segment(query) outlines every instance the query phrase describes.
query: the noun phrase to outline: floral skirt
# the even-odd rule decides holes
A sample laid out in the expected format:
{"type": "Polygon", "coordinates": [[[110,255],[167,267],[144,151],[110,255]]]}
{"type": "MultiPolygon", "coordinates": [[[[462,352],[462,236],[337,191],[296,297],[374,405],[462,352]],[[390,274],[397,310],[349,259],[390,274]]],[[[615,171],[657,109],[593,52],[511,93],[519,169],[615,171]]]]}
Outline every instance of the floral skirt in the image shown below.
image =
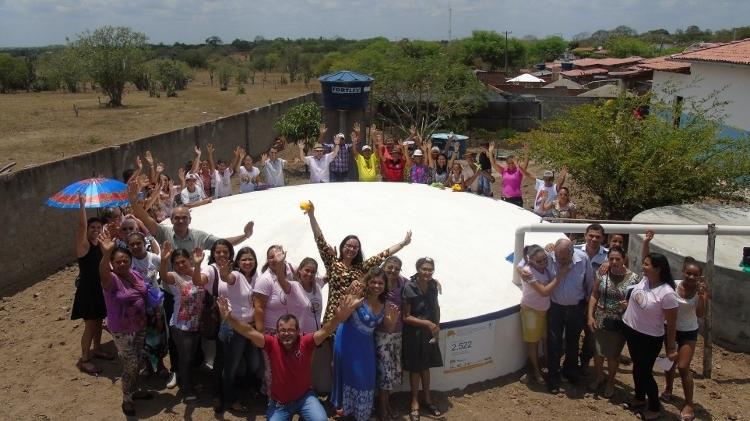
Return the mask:
{"type": "Polygon", "coordinates": [[[376,381],[379,389],[389,391],[394,389],[398,385],[402,384],[402,368],[401,364],[402,336],[401,332],[391,333],[375,331],[376,357],[376,364],[377,374],[376,381]]]}

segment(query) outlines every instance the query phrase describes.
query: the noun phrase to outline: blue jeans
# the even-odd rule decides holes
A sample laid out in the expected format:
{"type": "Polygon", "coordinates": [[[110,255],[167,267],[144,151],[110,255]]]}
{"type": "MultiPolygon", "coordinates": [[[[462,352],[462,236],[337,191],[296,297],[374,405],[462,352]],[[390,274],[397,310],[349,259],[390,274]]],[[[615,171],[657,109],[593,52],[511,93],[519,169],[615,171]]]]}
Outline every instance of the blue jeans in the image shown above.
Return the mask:
{"type": "Polygon", "coordinates": [[[219,340],[223,353],[223,370],[221,378],[222,383],[223,401],[228,405],[235,403],[238,399],[234,384],[240,362],[244,360],[247,371],[253,375],[262,377],[262,372],[259,373],[262,362],[261,350],[255,347],[248,339],[234,331],[228,323],[222,322],[219,334],[219,340]]]}
{"type": "Polygon", "coordinates": [[[477,179],[477,194],[482,196],[491,197],[492,195],[491,181],[489,177],[484,174],[480,174],[477,179]]]}
{"type": "Polygon", "coordinates": [[[309,391],[299,399],[285,404],[280,404],[272,399],[269,399],[267,414],[268,421],[291,421],[294,415],[298,414],[306,421],[326,421],[328,418],[325,410],[320,402],[312,391],[309,391]]]}

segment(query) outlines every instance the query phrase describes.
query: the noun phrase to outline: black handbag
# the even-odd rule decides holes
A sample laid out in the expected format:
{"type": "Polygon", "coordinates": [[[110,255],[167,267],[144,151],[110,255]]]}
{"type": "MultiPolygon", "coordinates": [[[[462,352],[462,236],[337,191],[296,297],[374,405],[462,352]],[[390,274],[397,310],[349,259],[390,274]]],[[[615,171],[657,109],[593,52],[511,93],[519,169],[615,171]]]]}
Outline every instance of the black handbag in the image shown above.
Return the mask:
{"type": "Polygon", "coordinates": [[[217,269],[212,266],[215,276],[211,295],[206,295],[204,298],[204,306],[200,315],[199,330],[201,337],[210,340],[217,340],[221,319],[216,299],[218,295],[218,285],[220,281],[217,269]]]}

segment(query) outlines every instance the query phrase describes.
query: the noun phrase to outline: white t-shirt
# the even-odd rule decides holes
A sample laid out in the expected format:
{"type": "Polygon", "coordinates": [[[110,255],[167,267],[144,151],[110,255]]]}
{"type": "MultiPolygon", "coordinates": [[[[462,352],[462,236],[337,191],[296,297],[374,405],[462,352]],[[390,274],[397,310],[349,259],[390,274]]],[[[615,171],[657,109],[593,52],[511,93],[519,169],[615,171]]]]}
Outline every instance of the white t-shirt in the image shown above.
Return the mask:
{"type": "Polygon", "coordinates": [[[149,280],[154,286],[158,286],[156,282],[158,277],[161,260],[157,254],[148,251],[147,254],[143,259],[139,259],[133,256],[131,262],[131,269],[132,269],[139,273],[144,280],[149,280]]]}
{"type": "Polygon", "coordinates": [[[260,171],[257,167],[253,166],[251,170],[247,170],[244,166],[239,166],[240,182],[240,192],[243,193],[247,192],[251,192],[255,190],[256,179],[260,173],[260,171]]]}
{"type": "Polygon", "coordinates": [[[181,193],[182,204],[188,204],[197,202],[206,198],[206,196],[203,189],[196,183],[195,190],[191,193],[186,186],[181,193]]]}
{"type": "MultiPolygon", "coordinates": [[[[681,298],[678,293],[678,310],[676,322],[676,330],[686,332],[695,330],[699,328],[698,319],[696,313],[696,304],[697,295],[695,295],[689,299],[681,298]]],[[[675,281],[677,287],[684,281],[680,280],[675,281]]]]}
{"type": "Polygon", "coordinates": [[[279,283],[276,276],[272,270],[268,269],[259,276],[255,286],[254,293],[266,297],[266,303],[264,315],[264,329],[266,333],[275,333],[277,320],[282,316],[288,314],[294,315],[300,323],[300,327],[309,326],[308,320],[312,315],[309,301],[303,287],[297,282],[293,281],[293,273],[288,266],[286,277],[289,281],[290,289],[289,293],[285,293],[279,283]]]}
{"type": "Polygon", "coordinates": [[[283,169],[286,165],[287,161],[280,158],[278,158],[274,161],[270,160],[270,159],[265,162],[264,170],[266,181],[270,187],[283,187],[285,184],[284,178],[283,169]]]}
{"type": "MultiPolygon", "coordinates": [[[[462,169],[462,173],[464,180],[469,180],[474,173],[471,168],[469,163],[463,159],[462,161],[458,161],[462,169]]],[[[475,193],[477,190],[478,182],[478,178],[473,181],[471,185],[466,187],[471,189],[475,193]]],[[[482,170],[477,167],[477,172],[482,170]]]]}
{"type": "Polygon", "coordinates": [[[310,292],[304,290],[310,302],[310,308],[312,317],[307,318],[307,323],[301,327],[304,332],[315,332],[320,328],[322,319],[323,303],[321,289],[324,284],[324,280],[320,277],[316,277],[313,286],[313,290],[310,292]]]}
{"type": "Polygon", "coordinates": [[[623,322],[631,328],[641,333],[655,337],[659,337],[665,335],[665,319],[663,310],[673,309],[678,307],[679,297],[671,286],[665,283],[662,284],[653,289],[649,287],[648,279],[644,276],[642,280],[634,287],[631,293],[627,309],[623,316],[623,322]]]}
{"type": "Polygon", "coordinates": [[[333,152],[321,156],[321,159],[317,159],[313,156],[306,156],[304,160],[308,167],[310,172],[310,179],[311,183],[330,182],[330,175],[329,166],[333,158],[333,152]]]}
{"type": "MultiPolygon", "coordinates": [[[[250,323],[253,319],[252,288],[244,275],[237,271],[233,271],[236,277],[235,283],[231,285],[223,280],[218,285],[218,296],[227,298],[229,302],[232,315],[239,320],[250,323]]],[[[201,269],[201,273],[207,277],[208,282],[204,287],[209,294],[213,293],[215,278],[215,274],[219,274],[219,269],[213,265],[201,269]]]]}
{"type": "Polygon", "coordinates": [[[213,179],[213,185],[215,185],[215,196],[218,198],[226,197],[232,194],[231,183],[231,177],[233,172],[230,168],[226,168],[223,173],[218,170],[214,170],[213,179]]]}
{"type": "Polygon", "coordinates": [[[556,184],[553,183],[552,186],[546,186],[543,180],[537,179],[536,180],[535,188],[536,192],[536,196],[534,204],[534,212],[541,216],[552,216],[552,209],[545,212],[541,210],[542,204],[549,203],[555,200],[557,196],[557,191],[556,184]],[[543,190],[548,192],[546,199],[542,199],[540,194],[543,190]]]}

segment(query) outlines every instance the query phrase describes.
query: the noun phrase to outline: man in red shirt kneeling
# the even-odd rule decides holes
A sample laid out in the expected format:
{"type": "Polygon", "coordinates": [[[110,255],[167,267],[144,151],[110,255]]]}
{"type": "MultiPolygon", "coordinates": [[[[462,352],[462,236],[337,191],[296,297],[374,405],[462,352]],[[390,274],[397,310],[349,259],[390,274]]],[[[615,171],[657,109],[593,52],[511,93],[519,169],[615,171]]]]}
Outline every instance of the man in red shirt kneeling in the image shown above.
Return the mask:
{"type": "Polygon", "coordinates": [[[270,388],[267,416],[268,421],[290,421],[294,415],[298,414],[307,421],[324,421],[328,419],[326,412],[312,390],[311,379],[311,365],[313,350],[336,331],[337,326],[346,320],[361,303],[363,299],[347,295],[342,299],[335,317],[325,324],[317,332],[301,335],[298,320],[294,315],[288,314],[280,317],[277,322],[277,335],[266,335],[254,329],[250,324],[237,320],[231,315],[229,301],[224,297],[219,297],[218,303],[221,316],[229,323],[236,332],[244,336],[267,353],[270,364],[272,382],[270,388]]]}

